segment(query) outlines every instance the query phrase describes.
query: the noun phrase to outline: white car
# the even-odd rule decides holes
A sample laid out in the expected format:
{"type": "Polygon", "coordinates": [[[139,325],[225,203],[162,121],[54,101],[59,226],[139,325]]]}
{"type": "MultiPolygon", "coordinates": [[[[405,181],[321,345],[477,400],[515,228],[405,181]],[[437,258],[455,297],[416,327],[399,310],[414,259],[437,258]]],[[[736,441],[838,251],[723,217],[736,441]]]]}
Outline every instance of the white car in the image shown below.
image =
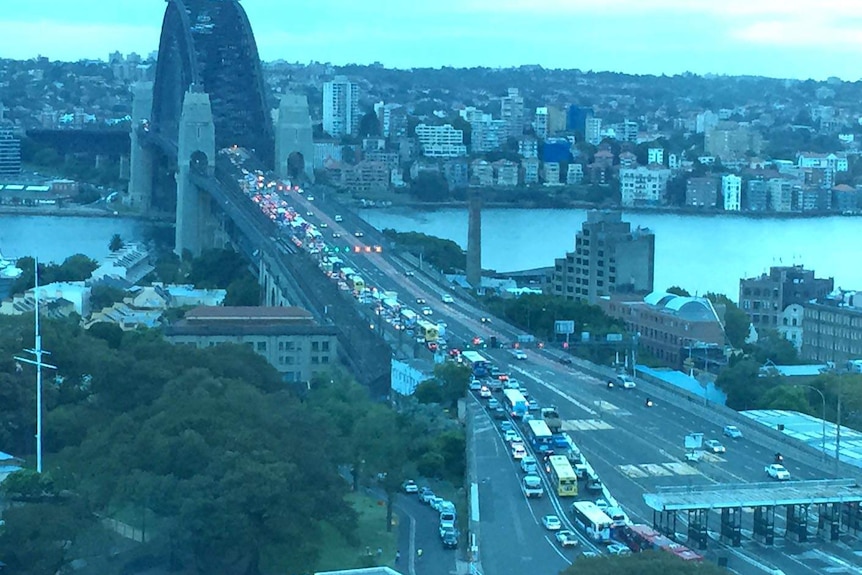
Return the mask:
{"type": "Polygon", "coordinates": [[[562,526],[560,519],[555,515],[547,515],[542,517],[542,523],[544,527],[548,530],[553,531],[557,531],[561,530],[562,526]]]}
{"type": "Polygon", "coordinates": [[[403,489],[405,493],[414,494],[418,493],[419,489],[418,485],[412,480],[406,480],[403,485],[403,489]]]}
{"type": "Polygon", "coordinates": [[[336,215],[334,219],[335,222],[343,222],[343,217],[340,215],[336,215]]]}
{"type": "Polygon", "coordinates": [[[782,465],[778,464],[772,464],[765,467],[765,471],[768,476],[774,479],[782,481],[790,479],[790,474],[788,470],[782,465]]]}
{"type": "Polygon", "coordinates": [[[480,391],[482,387],[482,383],[478,380],[473,379],[470,383],[469,386],[470,391],[480,391]]]}
{"type": "Polygon", "coordinates": [[[724,435],[733,439],[737,439],[742,438],[742,433],[736,426],[732,425],[726,425],[723,430],[724,435]]]}
{"type": "Polygon", "coordinates": [[[624,389],[636,389],[636,384],[629,376],[625,375],[619,375],[616,380],[617,384],[624,389]]]}
{"type": "Polygon", "coordinates": [[[492,393],[490,389],[486,386],[482,386],[480,390],[479,394],[481,398],[490,398],[492,397],[492,393]]]}
{"type": "Polygon", "coordinates": [[[562,547],[576,547],[579,543],[575,533],[569,530],[559,530],[555,535],[556,540],[559,542],[562,547]]]}
{"type": "Polygon", "coordinates": [[[428,306],[421,307],[421,311],[423,315],[431,315],[434,313],[433,312],[432,308],[428,306]]]}
{"type": "Polygon", "coordinates": [[[713,439],[704,442],[704,448],[708,451],[715,454],[720,453],[726,453],[726,448],[718,441],[713,439]]]}
{"type": "Polygon", "coordinates": [[[603,498],[598,498],[595,502],[596,507],[603,511],[607,510],[610,506],[608,502],[603,498]]]}
{"type": "Polygon", "coordinates": [[[608,546],[607,550],[610,555],[618,556],[631,554],[631,550],[625,545],[617,543],[615,543],[608,546]]]}
{"type": "Polygon", "coordinates": [[[519,435],[516,431],[512,430],[507,430],[504,434],[504,440],[508,443],[518,442],[522,440],[519,435]]]}
{"type": "Polygon", "coordinates": [[[524,351],[519,349],[520,350],[517,350],[513,351],[513,355],[516,360],[525,360],[527,359],[527,355],[524,351]]]}
{"type": "Polygon", "coordinates": [[[532,456],[526,456],[521,459],[521,469],[526,473],[531,473],[535,472],[537,467],[537,463],[536,459],[532,456]]]}
{"type": "Polygon", "coordinates": [[[447,294],[443,294],[441,298],[442,302],[445,303],[449,304],[454,303],[454,299],[451,295],[447,294]]]}
{"type": "Polygon", "coordinates": [[[515,442],[511,444],[512,451],[512,455],[515,460],[520,460],[524,458],[527,454],[523,444],[515,442]]]}

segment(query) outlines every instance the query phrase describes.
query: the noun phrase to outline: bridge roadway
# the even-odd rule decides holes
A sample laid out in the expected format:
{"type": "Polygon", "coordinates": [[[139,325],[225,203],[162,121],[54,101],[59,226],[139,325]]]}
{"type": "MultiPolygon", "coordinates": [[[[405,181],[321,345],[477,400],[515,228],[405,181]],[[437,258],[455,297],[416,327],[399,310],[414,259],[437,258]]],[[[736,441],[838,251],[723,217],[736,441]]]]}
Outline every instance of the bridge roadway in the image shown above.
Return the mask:
{"type": "MultiPolygon", "coordinates": [[[[712,409],[677,397],[670,401],[657,385],[641,381],[637,390],[608,390],[604,380],[556,363],[557,352],[528,350],[529,361],[517,362],[506,350],[487,350],[502,367],[521,380],[542,405],[557,405],[570,433],[611,492],[635,521],[651,524],[653,516],[641,496],[659,486],[764,481],[764,469],[778,449],[785,452],[787,465],[795,479],[822,479],[830,476],[824,469],[832,469],[819,458],[771,442],[742,416],[731,422],[741,428],[745,437],[735,442],[720,436],[726,421],[712,409]],[[728,448],[726,453],[692,465],[684,462],[683,437],[689,432],[703,432],[706,438],[717,438],[728,448]],[[657,400],[655,406],[647,409],[643,402],[648,394],[657,400]]],[[[436,319],[446,318],[450,343],[465,340],[476,334],[486,338],[494,334],[503,341],[511,341],[519,331],[497,321],[491,326],[477,321],[484,313],[459,296],[454,305],[441,304],[440,295],[447,289],[431,282],[422,274],[406,278],[404,271],[413,267],[390,252],[381,254],[355,255],[349,261],[374,286],[399,291],[399,299],[408,305],[420,296],[434,309],[436,319]]],[[[802,545],[781,538],[773,549],[748,540],[741,549],[730,549],[711,541],[711,556],[716,548],[729,559],[735,570],[755,573],[775,567],[787,573],[817,573],[828,567],[831,572],[841,573],[859,562],[859,540],[845,536],[839,544],[820,541],[802,545]]],[[[387,243],[376,231],[352,214],[317,197],[313,203],[296,194],[292,198],[300,212],[313,211],[319,221],[327,222],[330,232],[339,231],[353,245],[387,243]],[[329,215],[340,212],[345,221],[339,225],[329,215]],[[352,236],[359,229],[366,235],[362,239],[352,236]]],[[[484,551],[504,552],[509,541],[482,540],[484,551]]],[[[546,543],[538,540],[530,556],[547,556],[546,543]]],[[[746,512],[742,529],[750,536],[751,514],[746,512]]],[[[710,532],[719,530],[718,515],[710,516],[710,532]]],[[[778,534],[783,532],[783,518],[776,514],[778,534]]],[[[681,516],[678,531],[685,532],[685,519],[681,516]]]]}

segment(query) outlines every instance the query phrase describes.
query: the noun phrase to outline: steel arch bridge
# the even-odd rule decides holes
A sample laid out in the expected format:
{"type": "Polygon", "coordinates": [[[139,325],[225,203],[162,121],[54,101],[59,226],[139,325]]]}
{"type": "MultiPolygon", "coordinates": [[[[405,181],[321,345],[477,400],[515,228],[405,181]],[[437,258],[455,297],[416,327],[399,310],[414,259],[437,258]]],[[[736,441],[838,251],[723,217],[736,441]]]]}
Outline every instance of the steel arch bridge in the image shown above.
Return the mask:
{"type": "Polygon", "coordinates": [[[180,117],[185,93],[193,83],[209,95],[215,127],[216,150],[235,145],[254,151],[256,157],[267,167],[271,167],[274,160],[274,134],[258,50],[247,15],[237,0],[167,0],[168,4],[163,20],[153,92],[153,106],[150,127],[157,137],[173,143],[177,142],[180,117]]]}

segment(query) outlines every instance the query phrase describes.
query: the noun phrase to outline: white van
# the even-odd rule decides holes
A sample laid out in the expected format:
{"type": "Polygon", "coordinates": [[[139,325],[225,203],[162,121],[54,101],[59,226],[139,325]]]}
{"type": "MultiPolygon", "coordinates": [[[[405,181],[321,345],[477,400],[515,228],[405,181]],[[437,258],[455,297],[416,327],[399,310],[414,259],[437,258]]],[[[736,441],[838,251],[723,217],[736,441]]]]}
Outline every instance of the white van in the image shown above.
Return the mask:
{"type": "Polygon", "coordinates": [[[456,528],[456,516],[454,512],[450,510],[446,510],[440,514],[440,529],[441,531],[448,528],[456,528]]]}

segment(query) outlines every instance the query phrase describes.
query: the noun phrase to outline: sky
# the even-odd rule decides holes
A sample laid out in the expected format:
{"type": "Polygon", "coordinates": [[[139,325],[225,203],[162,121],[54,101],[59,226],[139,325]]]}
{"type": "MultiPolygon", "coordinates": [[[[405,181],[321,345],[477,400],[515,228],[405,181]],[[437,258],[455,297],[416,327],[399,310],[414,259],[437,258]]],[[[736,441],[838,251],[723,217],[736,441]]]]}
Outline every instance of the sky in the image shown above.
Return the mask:
{"type": "MultiPolygon", "coordinates": [[[[851,0],[295,0],[243,0],[263,60],[369,64],[377,61],[388,67],[504,67],[524,65],[639,74],[676,74],[680,73],[750,75],[821,80],[831,76],[853,81],[860,79],[859,56],[862,51],[862,2],[851,0]]],[[[113,51],[146,55],[157,49],[165,4],[164,0],[6,0],[0,15],[0,58],[27,59],[40,55],[55,60],[104,59],[113,51]]]]}

